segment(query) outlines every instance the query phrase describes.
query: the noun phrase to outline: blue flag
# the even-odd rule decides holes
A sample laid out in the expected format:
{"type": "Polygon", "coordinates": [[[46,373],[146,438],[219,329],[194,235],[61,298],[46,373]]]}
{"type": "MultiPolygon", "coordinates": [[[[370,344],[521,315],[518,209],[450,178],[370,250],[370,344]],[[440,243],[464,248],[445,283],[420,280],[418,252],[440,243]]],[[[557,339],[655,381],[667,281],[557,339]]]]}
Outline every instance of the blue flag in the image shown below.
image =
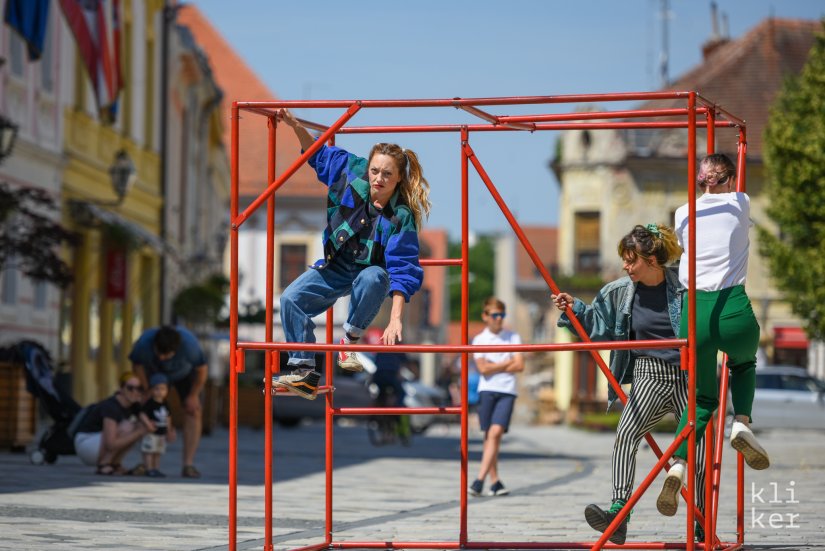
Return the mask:
{"type": "Polygon", "coordinates": [[[5,16],[5,22],[21,36],[26,41],[30,61],[38,60],[41,56],[46,32],[50,0],[7,0],[5,16]]]}

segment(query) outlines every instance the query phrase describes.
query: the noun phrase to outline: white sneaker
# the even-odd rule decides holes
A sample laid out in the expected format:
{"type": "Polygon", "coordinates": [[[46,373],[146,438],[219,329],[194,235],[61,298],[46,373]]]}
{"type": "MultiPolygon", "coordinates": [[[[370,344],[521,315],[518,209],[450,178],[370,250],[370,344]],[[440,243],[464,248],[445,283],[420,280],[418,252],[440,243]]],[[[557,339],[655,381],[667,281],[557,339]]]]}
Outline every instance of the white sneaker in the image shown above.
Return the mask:
{"type": "Polygon", "coordinates": [[[745,424],[735,420],[732,425],[730,443],[732,447],[742,454],[749,467],[755,470],[760,470],[767,469],[770,465],[770,461],[766,450],[759,444],[750,428],[745,424]]]}
{"type": "Polygon", "coordinates": [[[656,503],[658,511],[663,515],[668,516],[673,516],[677,513],[680,496],[680,492],[684,481],[686,468],[684,463],[678,462],[670,468],[665,479],[664,484],[656,503]]]}
{"type": "MultiPolygon", "coordinates": [[[[356,352],[346,351],[339,351],[338,356],[338,364],[342,369],[354,372],[361,372],[365,370],[356,352]]],[[[339,344],[346,344],[344,338],[342,338],[339,344]]]]}

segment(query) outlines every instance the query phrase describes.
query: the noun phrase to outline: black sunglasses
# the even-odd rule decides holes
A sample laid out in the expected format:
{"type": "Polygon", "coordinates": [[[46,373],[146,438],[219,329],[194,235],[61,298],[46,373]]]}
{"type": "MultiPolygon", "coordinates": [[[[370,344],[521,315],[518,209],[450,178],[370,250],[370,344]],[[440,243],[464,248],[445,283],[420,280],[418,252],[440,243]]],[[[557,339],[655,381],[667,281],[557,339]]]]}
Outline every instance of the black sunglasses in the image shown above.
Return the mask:
{"type": "Polygon", "coordinates": [[[134,385],[126,384],[125,386],[124,384],[124,389],[128,391],[144,391],[143,386],[139,385],[134,385]]]}

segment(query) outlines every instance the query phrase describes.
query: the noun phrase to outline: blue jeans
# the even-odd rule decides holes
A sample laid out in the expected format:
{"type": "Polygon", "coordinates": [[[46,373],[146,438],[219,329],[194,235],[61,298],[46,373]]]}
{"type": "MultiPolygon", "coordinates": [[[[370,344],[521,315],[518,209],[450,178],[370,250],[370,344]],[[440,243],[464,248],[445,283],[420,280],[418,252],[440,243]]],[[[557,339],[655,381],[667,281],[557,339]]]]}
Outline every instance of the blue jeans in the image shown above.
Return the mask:
{"type": "MultiPolygon", "coordinates": [[[[389,275],[384,268],[377,266],[367,266],[355,263],[350,255],[344,253],[339,255],[323,269],[310,269],[297,278],[285,289],[280,299],[280,314],[286,342],[316,343],[314,332],[315,324],[311,319],[332,307],[338,298],[351,294],[348,318],[343,328],[351,336],[360,337],[378,313],[380,308],[390,289],[389,275]]],[[[314,352],[306,351],[289,352],[288,366],[315,366],[314,352]]]]}

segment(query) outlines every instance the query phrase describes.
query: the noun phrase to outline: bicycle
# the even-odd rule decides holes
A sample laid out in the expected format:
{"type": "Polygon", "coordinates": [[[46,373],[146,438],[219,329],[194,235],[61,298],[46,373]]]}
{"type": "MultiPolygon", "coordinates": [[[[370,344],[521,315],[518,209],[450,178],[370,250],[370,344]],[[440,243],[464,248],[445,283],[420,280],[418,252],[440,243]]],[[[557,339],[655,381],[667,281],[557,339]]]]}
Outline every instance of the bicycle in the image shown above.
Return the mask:
{"type": "MultiPolygon", "coordinates": [[[[399,442],[405,446],[411,445],[411,437],[412,433],[408,415],[373,415],[368,419],[367,426],[368,437],[371,444],[375,446],[391,445],[399,442]]],[[[375,383],[370,383],[370,391],[374,398],[373,407],[393,407],[397,405],[395,390],[392,386],[386,385],[379,386],[375,383]]]]}

